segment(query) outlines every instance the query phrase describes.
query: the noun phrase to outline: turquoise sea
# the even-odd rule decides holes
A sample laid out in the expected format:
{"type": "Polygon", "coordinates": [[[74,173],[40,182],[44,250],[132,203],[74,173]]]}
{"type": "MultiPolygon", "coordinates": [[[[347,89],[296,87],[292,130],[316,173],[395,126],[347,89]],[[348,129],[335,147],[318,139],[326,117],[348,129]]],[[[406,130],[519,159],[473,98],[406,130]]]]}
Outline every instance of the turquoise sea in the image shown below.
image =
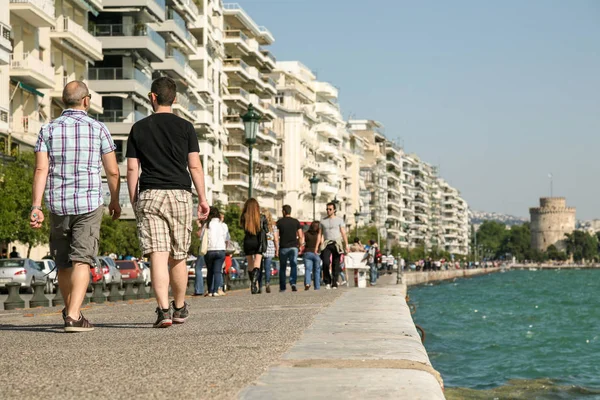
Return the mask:
{"type": "Polygon", "coordinates": [[[426,331],[425,346],[434,367],[443,375],[447,399],[600,399],[600,270],[564,270],[515,271],[417,286],[409,288],[410,303],[417,305],[413,320],[426,331]]]}

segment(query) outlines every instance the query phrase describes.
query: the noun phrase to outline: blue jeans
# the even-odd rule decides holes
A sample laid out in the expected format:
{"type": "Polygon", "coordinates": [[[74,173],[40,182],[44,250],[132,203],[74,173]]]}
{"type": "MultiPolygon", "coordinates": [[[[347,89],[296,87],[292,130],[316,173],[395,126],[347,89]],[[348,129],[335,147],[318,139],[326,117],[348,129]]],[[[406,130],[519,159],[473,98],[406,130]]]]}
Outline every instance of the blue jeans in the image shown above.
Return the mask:
{"type": "Polygon", "coordinates": [[[272,263],[273,257],[263,257],[264,268],[265,280],[265,284],[270,284],[271,277],[272,263]]]}
{"type": "Polygon", "coordinates": [[[298,248],[294,247],[295,248],[281,248],[279,253],[280,259],[280,267],[279,274],[280,290],[285,291],[286,289],[286,273],[287,263],[289,259],[291,269],[290,273],[290,277],[289,281],[290,285],[296,285],[297,277],[297,266],[298,248]]]}
{"type": "Polygon", "coordinates": [[[321,274],[321,260],[319,256],[315,253],[311,252],[306,252],[303,256],[305,267],[305,277],[304,281],[305,285],[310,285],[312,280],[312,276],[314,276],[314,287],[316,291],[320,288],[321,274]]]}
{"type": "Polygon", "coordinates": [[[205,259],[207,270],[207,284],[209,293],[217,293],[218,289],[223,286],[223,277],[222,270],[225,259],[225,251],[217,250],[219,251],[208,251],[204,257],[205,259]]]}
{"type": "Polygon", "coordinates": [[[204,280],[203,278],[202,269],[205,265],[205,263],[204,256],[200,255],[199,255],[196,261],[195,266],[195,273],[196,279],[195,277],[194,293],[197,294],[204,294],[204,280]]]}
{"type": "Polygon", "coordinates": [[[370,280],[371,284],[375,284],[378,276],[377,265],[378,264],[372,263],[369,264],[370,270],[370,280]]]}

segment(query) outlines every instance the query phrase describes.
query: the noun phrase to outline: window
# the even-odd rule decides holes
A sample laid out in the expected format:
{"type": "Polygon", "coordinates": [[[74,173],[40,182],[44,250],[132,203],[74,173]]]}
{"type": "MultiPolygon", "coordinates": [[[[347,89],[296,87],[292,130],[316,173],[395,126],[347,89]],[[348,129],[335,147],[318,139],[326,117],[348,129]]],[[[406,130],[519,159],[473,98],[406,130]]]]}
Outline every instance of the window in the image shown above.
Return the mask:
{"type": "Polygon", "coordinates": [[[284,97],[283,93],[278,93],[275,97],[275,104],[281,105],[284,104],[284,97]]]}

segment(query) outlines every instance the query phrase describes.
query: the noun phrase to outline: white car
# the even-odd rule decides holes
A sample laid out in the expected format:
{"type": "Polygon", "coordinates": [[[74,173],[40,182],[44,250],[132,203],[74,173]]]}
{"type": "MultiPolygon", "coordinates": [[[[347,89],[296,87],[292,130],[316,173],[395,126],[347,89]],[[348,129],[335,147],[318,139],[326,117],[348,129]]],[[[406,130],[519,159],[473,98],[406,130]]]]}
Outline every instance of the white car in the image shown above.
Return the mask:
{"type": "Polygon", "coordinates": [[[151,281],[151,277],[150,264],[145,262],[139,261],[138,260],[138,264],[142,272],[142,277],[144,280],[146,286],[150,285],[151,281]]]}
{"type": "Polygon", "coordinates": [[[35,262],[39,267],[41,271],[46,277],[46,293],[50,294],[54,292],[54,291],[57,286],[57,276],[56,265],[54,261],[50,259],[43,259],[35,262]]]}
{"type": "Polygon", "coordinates": [[[99,264],[103,274],[103,280],[104,286],[112,282],[122,283],[122,277],[120,271],[116,267],[116,265],[113,259],[109,257],[96,257],[95,259],[97,264],[99,264]]]}

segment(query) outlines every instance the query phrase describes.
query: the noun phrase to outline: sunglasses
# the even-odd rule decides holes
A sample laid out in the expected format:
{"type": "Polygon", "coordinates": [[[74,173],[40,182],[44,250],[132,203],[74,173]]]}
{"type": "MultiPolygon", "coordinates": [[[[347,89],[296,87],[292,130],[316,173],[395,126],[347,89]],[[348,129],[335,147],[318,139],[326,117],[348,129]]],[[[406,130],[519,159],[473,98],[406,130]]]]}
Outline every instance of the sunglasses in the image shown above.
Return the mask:
{"type": "Polygon", "coordinates": [[[89,94],[88,94],[85,96],[80,99],[82,100],[86,98],[89,98],[91,101],[92,95],[90,92],[89,94]]]}
{"type": "Polygon", "coordinates": [[[328,208],[325,210],[330,211],[334,211],[334,209],[332,208],[328,208]]]}

